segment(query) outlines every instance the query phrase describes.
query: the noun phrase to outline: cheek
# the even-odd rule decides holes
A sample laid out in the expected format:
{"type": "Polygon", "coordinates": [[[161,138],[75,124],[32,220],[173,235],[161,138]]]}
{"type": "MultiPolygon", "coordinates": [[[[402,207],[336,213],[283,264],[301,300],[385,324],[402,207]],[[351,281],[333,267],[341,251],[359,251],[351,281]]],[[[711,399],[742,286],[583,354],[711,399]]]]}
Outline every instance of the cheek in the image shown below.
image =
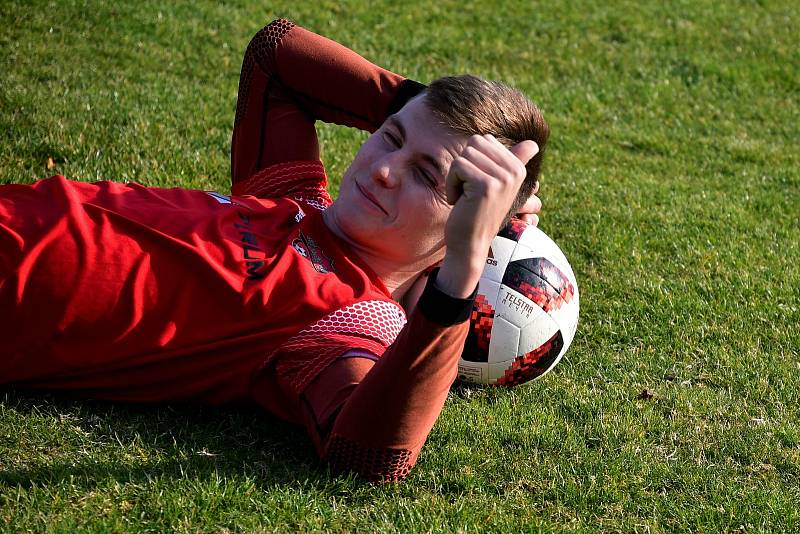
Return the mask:
{"type": "Polygon", "coordinates": [[[376,133],[366,139],[359,149],[353,161],[353,165],[358,165],[362,166],[366,163],[373,160],[375,158],[378,151],[380,140],[376,137],[376,133]]]}
{"type": "Polygon", "coordinates": [[[411,214],[410,223],[419,235],[426,235],[437,239],[444,236],[444,229],[450,212],[452,208],[441,204],[430,190],[427,190],[424,196],[418,196],[413,204],[406,206],[407,213],[411,214]]]}
{"type": "Polygon", "coordinates": [[[426,187],[425,190],[424,202],[426,208],[425,212],[429,221],[433,222],[443,230],[450,213],[452,211],[452,207],[440,198],[436,193],[436,192],[426,187]]]}

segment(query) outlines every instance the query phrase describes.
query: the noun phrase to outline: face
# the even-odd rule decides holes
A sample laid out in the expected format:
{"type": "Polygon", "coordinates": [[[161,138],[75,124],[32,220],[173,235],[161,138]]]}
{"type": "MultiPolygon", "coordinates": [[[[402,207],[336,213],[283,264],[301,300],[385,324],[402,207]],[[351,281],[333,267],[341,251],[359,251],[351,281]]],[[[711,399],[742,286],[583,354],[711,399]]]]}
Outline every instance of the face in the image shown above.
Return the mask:
{"type": "Polygon", "coordinates": [[[326,212],[326,221],[333,231],[358,248],[402,264],[425,262],[430,265],[443,257],[444,227],[452,206],[446,202],[445,177],[453,160],[466,145],[466,138],[448,131],[434,119],[425,104],[424,95],[417,97],[388,119],[363,145],[343,177],[338,198],[326,212]]]}

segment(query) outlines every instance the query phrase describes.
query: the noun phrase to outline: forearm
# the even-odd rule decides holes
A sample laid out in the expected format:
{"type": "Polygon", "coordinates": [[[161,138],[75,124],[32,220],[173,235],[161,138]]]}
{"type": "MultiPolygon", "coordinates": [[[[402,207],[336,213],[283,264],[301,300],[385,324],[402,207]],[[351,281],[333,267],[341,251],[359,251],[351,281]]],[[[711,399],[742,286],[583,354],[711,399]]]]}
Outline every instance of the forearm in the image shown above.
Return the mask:
{"type": "Polygon", "coordinates": [[[391,114],[422,89],[421,85],[376,66],[342,45],[301,28],[289,21],[281,19],[272,22],[253,37],[246,51],[242,66],[231,148],[231,173],[234,190],[237,194],[265,195],[264,186],[245,182],[259,172],[276,164],[300,161],[319,161],[319,149],[315,127],[316,119],[373,131],[391,114]]]}
{"type": "Polygon", "coordinates": [[[482,275],[488,253],[482,253],[478,250],[462,259],[454,253],[447,252],[443,261],[437,277],[436,284],[441,291],[455,298],[465,298],[474,292],[482,275]]]}
{"type": "Polygon", "coordinates": [[[370,480],[396,480],[404,478],[415,462],[425,441],[441,411],[451,385],[456,378],[458,362],[468,330],[467,320],[473,299],[451,299],[429,285],[425,291],[416,310],[412,313],[407,324],[394,343],[385,353],[347,399],[335,420],[323,454],[334,469],[353,471],[370,480]]]}
{"type": "Polygon", "coordinates": [[[260,31],[252,41],[246,53],[242,76],[242,82],[249,76],[244,69],[256,67],[287,89],[288,93],[301,105],[312,118],[371,131],[377,129],[392,111],[420,89],[410,82],[403,84],[404,78],[372,63],[343,45],[309,31],[286,20],[276,20],[260,31]],[[395,102],[396,97],[400,99],[400,103],[395,102]]]}

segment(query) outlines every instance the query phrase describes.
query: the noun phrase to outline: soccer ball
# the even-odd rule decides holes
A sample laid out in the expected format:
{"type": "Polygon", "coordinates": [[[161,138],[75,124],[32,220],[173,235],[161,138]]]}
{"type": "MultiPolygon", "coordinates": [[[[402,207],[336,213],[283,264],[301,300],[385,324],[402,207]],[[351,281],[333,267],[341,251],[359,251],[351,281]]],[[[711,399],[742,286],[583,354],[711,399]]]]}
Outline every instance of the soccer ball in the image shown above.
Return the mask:
{"type": "Polygon", "coordinates": [[[544,375],[556,365],[572,342],[577,326],[579,310],[579,295],[575,276],[565,256],[559,248],[543,231],[514,218],[493,240],[470,318],[470,330],[458,367],[458,375],[461,380],[472,383],[511,386],[524,383],[544,375]]]}

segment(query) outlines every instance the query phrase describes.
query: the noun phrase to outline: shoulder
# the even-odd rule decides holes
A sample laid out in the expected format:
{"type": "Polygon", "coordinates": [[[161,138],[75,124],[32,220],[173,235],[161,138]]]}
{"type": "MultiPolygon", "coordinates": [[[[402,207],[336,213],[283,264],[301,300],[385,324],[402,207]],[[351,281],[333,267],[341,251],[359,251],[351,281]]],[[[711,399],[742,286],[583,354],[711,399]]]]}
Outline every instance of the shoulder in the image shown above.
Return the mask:
{"type": "Polygon", "coordinates": [[[392,343],[406,323],[407,319],[401,306],[396,302],[389,300],[362,300],[335,310],[314,323],[309,325],[295,335],[290,341],[308,340],[332,335],[345,336],[358,336],[372,339],[386,346],[392,343]]]}
{"type": "Polygon", "coordinates": [[[362,351],[380,357],[395,340],[406,323],[405,313],[398,303],[388,300],[375,299],[359,301],[336,309],[320,319],[306,326],[282,344],[275,354],[277,371],[283,381],[287,382],[298,395],[317,375],[337,358],[353,350],[362,351]]]}

